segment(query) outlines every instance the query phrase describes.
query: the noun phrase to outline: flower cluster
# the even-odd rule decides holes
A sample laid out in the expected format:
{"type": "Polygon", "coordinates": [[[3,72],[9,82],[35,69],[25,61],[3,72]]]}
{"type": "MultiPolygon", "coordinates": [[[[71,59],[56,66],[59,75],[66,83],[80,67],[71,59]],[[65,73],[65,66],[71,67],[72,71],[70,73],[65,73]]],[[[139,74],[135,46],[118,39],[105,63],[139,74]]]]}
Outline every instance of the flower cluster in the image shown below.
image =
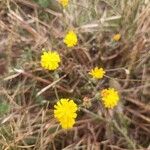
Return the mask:
{"type": "Polygon", "coordinates": [[[60,123],[62,127],[62,128],[67,129],[72,128],[75,122],[75,118],[77,117],[77,113],[76,112],[78,108],[77,107],[76,103],[73,102],[75,101],[68,99],[60,99],[54,107],[55,108],[54,113],[55,118],[57,118],[60,123]]]}
{"type": "Polygon", "coordinates": [[[117,91],[113,88],[108,88],[110,89],[103,89],[100,93],[102,102],[106,108],[110,108],[111,109],[115,107],[118,103],[119,99],[119,95],[117,91]]]}
{"type": "Polygon", "coordinates": [[[115,34],[113,37],[114,42],[115,41],[119,41],[121,39],[121,35],[118,33],[119,34],[115,34]]]}
{"type": "MultiPolygon", "coordinates": [[[[77,110],[78,108],[76,103],[74,103],[74,101],[70,99],[60,99],[54,107],[54,114],[55,118],[59,121],[62,127],[62,128],[67,129],[72,128],[75,123],[75,120],[77,116],[77,110]]],[[[55,51],[45,51],[45,49],[43,53],[41,56],[41,66],[45,69],[51,70],[55,70],[58,68],[61,61],[61,59],[59,53],[55,51]]],[[[111,88],[107,89],[104,89],[100,92],[101,100],[105,108],[111,109],[115,107],[118,103],[119,99],[119,95],[117,91],[115,89],[111,88]]],[[[76,45],[77,43],[77,38],[76,34],[72,31],[70,31],[66,36],[64,39],[64,41],[68,47],[72,47],[76,45]]],[[[89,73],[92,77],[96,79],[100,79],[103,78],[106,72],[103,68],[97,67],[96,67],[92,69],[91,70],[89,73]]],[[[84,106],[88,108],[91,106],[91,102],[87,99],[84,99],[84,106]]]]}
{"type": "MultiPolygon", "coordinates": [[[[61,98],[54,106],[54,116],[59,122],[64,129],[68,129],[72,128],[75,123],[75,120],[77,116],[77,112],[78,108],[77,104],[71,99],[69,99],[61,98]]],[[[41,65],[44,69],[51,70],[55,71],[59,67],[61,60],[59,53],[57,51],[53,51],[49,50],[49,51],[44,50],[41,56],[41,62],[40,60],[41,65]]],[[[109,88],[107,89],[102,89],[104,90],[100,91],[101,101],[103,104],[105,108],[111,109],[115,107],[118,104],[119,100],[119,96],[118,92],[114,89],[113,88],[109,88]]],[[[63,40],[63,41],[69,49],[70,48],[76,46],[78,43],[78,38],[76,34],[73,30],[70,30],[65,36],[63,40]]],[[[99,67],[96,66],[96,67],[90,70],[89,73],[94,79],[101,79],[105,76],[106,72],[103,68],[99,67]]],[[[83,102],[83,106],[87,108],[91,107],[92,103],[91,104],[91,99],[87,97],[84,97],[83,102]]],[[[68,4],[69,0],[59,0],[59,3],[64,7],[66,7],[68,4]]],[[[119,34],[117,34],[113,36],[113,40],[115,41],[119,41],[121,37],[121,35],[119,34]]]]}
{"type": "Polygon", "coordinates": [[[54,70],[58,68],[59,66],[60,61],[60,57],[58,53],[56,51],[52,52],[54,51],[47,51],[49,52],[44,51],[42,56],[41,57],[41,66],[46,69],[50,70],[54,70]]]}
{"type": "MultiPolygon", "coordinates": [[[[111,109],[115,107],[118,103],[119,99],[119,95],[117,91],[115,89],[111,88],[107,89],[103,89],[100,93],[102,101],[102,104],[103,102],[105,108],[111,109]]],[[[95,68],[90,71],[89,73],[93,78],[98,79],[104,78],[102,77],[105,75],[106,71],[102,68],[95,67],[95,68]]]]}
{"type": "Polygon", "coordinates": [[[70,30],[66,35],[64,39],[64,43],[68,46],[66,47],[72,47],[76,46],[78,41],[76,33],[72,30],[70,30]]]}
{"type": "Polygon", "coordinates": [[[90,71],[89,74],[93,76],[92,77],[96,79],[100,79],[103,78],[104,74],[105,76],[105,72],[103,68],[100,68],[96,67],[90,71]]]}
{"type": "Polygon", "coordinates": [[[68,6],[69,0],[59,0],[59,2],[64,8],[68,6]]]}

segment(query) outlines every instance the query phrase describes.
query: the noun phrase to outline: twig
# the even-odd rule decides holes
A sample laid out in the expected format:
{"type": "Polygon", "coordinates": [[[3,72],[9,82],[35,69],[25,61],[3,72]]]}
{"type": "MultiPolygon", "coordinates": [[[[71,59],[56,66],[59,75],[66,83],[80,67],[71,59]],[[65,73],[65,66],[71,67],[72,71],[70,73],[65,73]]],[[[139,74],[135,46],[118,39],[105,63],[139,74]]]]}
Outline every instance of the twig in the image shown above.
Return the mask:
{"type": "Polygon", "coordinates": [[[53,82],[49,85],[47,86],[37,93],[37,96],[41,95],[41,94],[47,90],[55,85],[64,78],[66,77],[66,74],[57,80],[53,82]]]}
{"type": "Polygon", "coordinates": [[[123,135],[125,139],[132,148],[134,150],[136,149],[135,143],[131,140],[127,134],[119,127],[116,121],[112,121],[113,124],[116,129],[123,135]]]}

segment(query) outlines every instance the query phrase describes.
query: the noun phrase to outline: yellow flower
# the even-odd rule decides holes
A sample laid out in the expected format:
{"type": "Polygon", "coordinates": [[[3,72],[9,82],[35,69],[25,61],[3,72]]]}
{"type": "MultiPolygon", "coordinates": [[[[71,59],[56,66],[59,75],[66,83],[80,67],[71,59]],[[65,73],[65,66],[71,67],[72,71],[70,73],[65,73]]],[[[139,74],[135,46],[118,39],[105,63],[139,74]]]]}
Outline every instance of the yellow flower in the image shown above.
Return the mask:
{"type": "Polygon", "coordinates": [[[76,33],[75,32],[71,30],[71,31],[68,32],[64,39],[64,43],[68,46],[66,47],[75,47],[73,46],[77,45],[78,40],[77,37],[76,33]]]}
{"type": "Polygon", "coordinates": [[[119,95],[117,91],[113,88],[108,88],[110,89],[103,89],[100,93],[102,100],[103,103],[106,108],[111,108],[111,109],[117,105],[119,101],[119,95]]]}
{"type": "Polygon", "coordinates": [[[59,0],[59,2],[63,7],[67,7],[69,2],[69,0],[59,0]]]}
{"type": "Polygon", "coordinates": [[[75,118],[77,117],[77,113],[76,112],[78,108],[77,107],[76,103],[73,102],[75,101],[68,99],[60,99],[54,107],[55,108],[54,113],[55,118],[57,118],[60,123],[62,127],[62,128],[67,129],[72,128],[75,122],[75,118]]]}
{"type": "Polygon", "coordinates": [[[48,51],[47,53],[45,50],[41,56],[41,66],[46,69],[50,70],[54,70],[58,68],[59,66],[60,61],[60,57],[58,53],[55,51],[48,51]]]}
{"type": "Polygon", "coordinates": [[[100,68],[96,67],[90,71],[89,74],[93,76],[93,78],[99,79],[103,78],[103,77],[105,74],[105,72],[103,68],[100,68]]]}
{"type": "Polygon", "coordinates": [[[113,37],[114,42],[115,41],[119,41],[121,39],[121,35],[119,34],[115,34],[113,37]]]}

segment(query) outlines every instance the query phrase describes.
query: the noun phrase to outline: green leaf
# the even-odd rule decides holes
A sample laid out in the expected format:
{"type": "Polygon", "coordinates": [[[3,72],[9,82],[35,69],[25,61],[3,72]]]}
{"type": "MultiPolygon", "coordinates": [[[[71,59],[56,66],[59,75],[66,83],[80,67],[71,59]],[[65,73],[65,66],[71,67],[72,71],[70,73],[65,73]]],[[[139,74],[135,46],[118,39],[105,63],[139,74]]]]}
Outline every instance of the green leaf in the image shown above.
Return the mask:
{"type": "Polygon", "coordinates": [[[0,102],[0,115],[2,115],[8,112],[9,110],[9,105],[6,103],[2,102],[1,104],[0,102]]]}
{"type": "Polygon", "coordinates": [[[51,0],[38,0],[39,5],[41,5],[43,7],[48,7],[50,3],[51,0]]]}

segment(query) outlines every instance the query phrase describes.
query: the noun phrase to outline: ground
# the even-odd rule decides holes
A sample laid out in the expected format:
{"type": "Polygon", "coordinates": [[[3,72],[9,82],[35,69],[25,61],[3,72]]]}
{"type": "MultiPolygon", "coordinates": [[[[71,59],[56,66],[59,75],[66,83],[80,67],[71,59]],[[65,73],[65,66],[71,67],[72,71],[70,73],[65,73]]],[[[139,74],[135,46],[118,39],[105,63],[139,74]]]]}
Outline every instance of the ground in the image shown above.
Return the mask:
{"type": "Polygon", "coordinates": [[[64,8],[59,1],[51,0],[0,0],[0,149],[5,150],[96,150],[146,150],[150,149],[150,52],[150,4],[149,0],[83,0],[84,1],[77,0],[69,1],[68,6],[64,8]],[[71,129],[63,129],[54,115],[54,105],[62,98],[67,98],[72,99],[78,106],[77,116],[75,123],[71,129]],[[58,69],[51,71],[42,67],[40,62],[43,49],[47,51],[52,50],[59,53],[61,60],[58,69]],[[112,109],[105,108],[100,97],[100,91],[109,87],[114,88],[119,93],[119,103],[112,109]],[[73,30],[76,34],[78,39],[77,45],[68,48],[63,39],[69,30],[73,30]],[[103,78],[99,79],[94,79],[89,75],[89,71],[97,66],[103,68],[106,72],[103,78]],[[120,38],[113,36],[120,35],[120,38]]]}

